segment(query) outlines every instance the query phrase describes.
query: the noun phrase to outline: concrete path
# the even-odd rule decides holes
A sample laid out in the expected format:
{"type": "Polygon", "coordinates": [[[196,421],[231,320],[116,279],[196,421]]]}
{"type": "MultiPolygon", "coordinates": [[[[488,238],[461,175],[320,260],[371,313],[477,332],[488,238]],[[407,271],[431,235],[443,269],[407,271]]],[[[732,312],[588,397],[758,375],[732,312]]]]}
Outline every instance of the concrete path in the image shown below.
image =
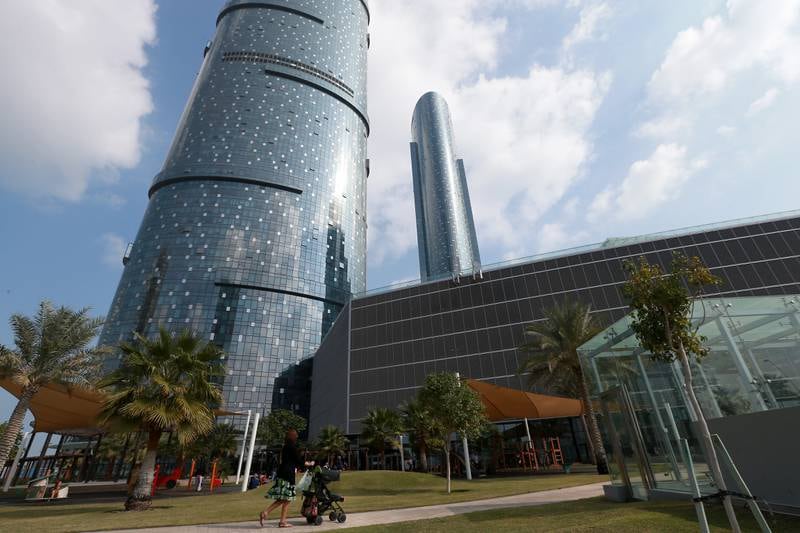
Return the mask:
{"type": "MultiPolygon", "coordinates": [[[[291,531],[298,533],[309,532],[334,532],[340,529],[436,518],[487,510],[563,502],[601,496],[604,482],[582,486],[523,494],[512,496],[467,502],[401,509],[365,512],[348,514],[346,524],[337,524],[325,519],[322,526],[316,527],[307,525],[304,518],[289,519],[292,525],[291,531]]],[[[115,533],[217,533],[247,530],[261,530],[257,520],[226,524],[199,525],[127,530],[120,530],[115,533]]],[[[277,520],[272,519],[264,526],[264,530],[277,530],[277,520]]],[[[253,515],[257,516],[259,510],[254,510],[253,515]]]]}

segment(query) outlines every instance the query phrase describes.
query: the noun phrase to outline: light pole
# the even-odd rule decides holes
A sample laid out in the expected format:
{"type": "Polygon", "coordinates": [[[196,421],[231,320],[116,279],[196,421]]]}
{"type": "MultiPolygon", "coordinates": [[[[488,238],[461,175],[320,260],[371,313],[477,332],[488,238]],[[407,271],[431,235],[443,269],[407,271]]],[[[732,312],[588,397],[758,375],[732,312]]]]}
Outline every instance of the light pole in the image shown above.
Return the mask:
{"type": "Polygon", "coordinates": [[[239,484],[243,460],[246,447],[248,432],[252,411],[248,409],[247,414],[247,419],[244,432],[243,437],[238,463],[236,479],[236,484],[239,484]]]}
{"type": "Polygon", "coordinates": [[[403,445],[403,436],[401,433],[399,436],[399,448],[400,454],[401,472],[405,472],[404,454],[403,445]]]}
{"type": "MultiPolygon", "coordinates": [[[[466,476],[467,480],[472,480],[472,476],[470,460],[468,442],[466,435],[462,432],[462,443],[464,451],[465,468],[466,476]]],[[[460,373],[456,372],[456,376],[459,382],[459,386],[461,386],[460,377],[460,373]]]]}
{"type": "Polygon", "coordinates": [[[260,412],[256,412],[253,423],[252,432],[250,436],[250,442],[246,464],[244,475],[244,480],[241,491],[243,493],[247,491],[248,484],[247,480],[249,479],[251,469],[254,450],[257,432],[260,416],[260,412]]]}

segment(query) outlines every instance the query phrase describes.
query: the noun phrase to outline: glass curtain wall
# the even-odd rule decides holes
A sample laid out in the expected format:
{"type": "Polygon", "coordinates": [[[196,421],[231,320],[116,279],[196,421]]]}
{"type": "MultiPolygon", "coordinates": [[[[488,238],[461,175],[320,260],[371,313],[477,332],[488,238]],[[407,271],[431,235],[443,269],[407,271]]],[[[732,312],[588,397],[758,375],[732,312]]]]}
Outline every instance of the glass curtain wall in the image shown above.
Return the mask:
{"type": "MultiPolygon", "coordinates": [[[[597,403],[608,451],[613,485],[628,485],[634,498],[646,498],[648,492],[654,490],[691,492],[687,472],[688,458],[682,452],[681,439],[688,440],[693,465],[702,489],[710,490],[710,475],[692,423],[698,418],[689,406],[679,365],[654,361],[640,346],[630,327],[630,316],[625,316],[580,348],[581,363],[588,378],[593,397],[597,403]]],[[[800,296],[707,299],[695,305],[693,319],[711,352],[708,356],[692,364],[694,389],[706,418],[713,419],[796,406],[800,406],[800,296]]]]}

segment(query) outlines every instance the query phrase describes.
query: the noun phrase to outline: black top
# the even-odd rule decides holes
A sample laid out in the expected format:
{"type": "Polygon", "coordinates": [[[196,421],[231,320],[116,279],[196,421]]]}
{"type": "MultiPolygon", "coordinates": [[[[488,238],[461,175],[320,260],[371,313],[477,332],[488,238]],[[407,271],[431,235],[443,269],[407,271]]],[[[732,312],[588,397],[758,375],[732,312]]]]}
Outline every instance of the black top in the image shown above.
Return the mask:
{"type": "Polygon", "coordinates": [[[277,477],[295,485],[295,470],[303,466],[304,462],[300,452],[295,443],[290,442],[286,442],[281,451],[281,461],[277,471],[277,477]]]}

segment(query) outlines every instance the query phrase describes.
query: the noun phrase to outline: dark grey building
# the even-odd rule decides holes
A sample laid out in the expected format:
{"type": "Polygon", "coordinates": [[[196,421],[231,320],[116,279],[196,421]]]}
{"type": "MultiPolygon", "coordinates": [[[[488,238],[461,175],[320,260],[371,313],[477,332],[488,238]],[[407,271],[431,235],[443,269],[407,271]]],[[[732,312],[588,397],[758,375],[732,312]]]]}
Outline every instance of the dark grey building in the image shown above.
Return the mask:
{"type": "Polygon", "coordinates": [[[134,330],[151,336],[161,325],[173,331],[189,328],[221,346],[226,354],[225,396],[227,408],[268,411],[273,403],[301,411],[307,410],[308,393],[290,395],[290,389],[302,388],[303,379],[290,376],[315,350],[351,294],[365,288],[367,141],[368,132],[366,82],[368,7],[364,0],[230,0],[218,14],[216,34],[205,50],[202,64],[163,167],[149,190],[150,201],[130,252],[100,340],[105,345],[128,339],[134,330]]]}
{"type": "Polygon", "coordinates": [[[446,101],[436,92],[428,92],[419,99],[414,110],[411,129],[412,142],[410,146],[415,203],[420,269],[420,276],[423,281],[435,280],[480,270],[480,258],[463,160],[456,158],[452,121],[446,101]]]}
{"type": "Polygon", "coordinates": [[[565,298],[590,304],[602,323],[609,324],[627,314],[621,291],[625,278],[622,262],[642,256],[667,267],[676,251],[701,258],[724,282],[717,294],[743,296],[797,294],[800,290],[800,211],[759,218],[627,239],[611,239],[602,244],[583,247],[486,268],[482,277],[464,277],[369,293],[352,300],[319,349],[314,360],[311,406],[311,435],[327,424],[337,425],[350,433],[357,433],[368,410],[377,406],[394,408],[414,395],[429,373],[447,371],[513,388],[524,388],[525,377],[517,375],[522,359],[517,350],[525,324],[542,319],[544,311],[565,298]]]}

